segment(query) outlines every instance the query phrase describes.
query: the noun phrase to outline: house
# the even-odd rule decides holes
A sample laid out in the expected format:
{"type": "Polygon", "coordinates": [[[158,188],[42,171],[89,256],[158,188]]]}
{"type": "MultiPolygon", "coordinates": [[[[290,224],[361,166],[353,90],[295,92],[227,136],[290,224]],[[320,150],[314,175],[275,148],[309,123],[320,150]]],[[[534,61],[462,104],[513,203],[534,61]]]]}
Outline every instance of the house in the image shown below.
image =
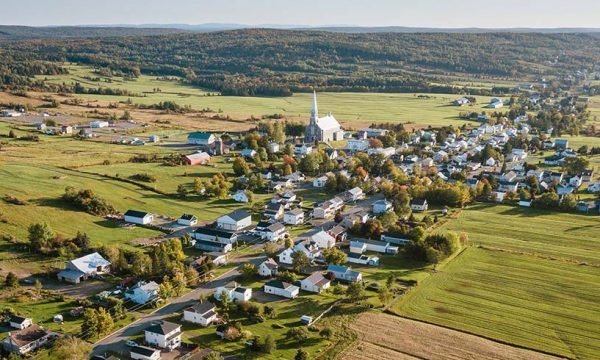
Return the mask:
{"type": "Polygon", "coordinates": [[[375,240],[371,240],[367,239],[368,240],[359,240],[365,243],[367,251],[377,252],[383,254],[398,254],[399,248],[390,244],[389,242],[375,240]]]}
{"type": "Polygon", "coordinates": [[[279,263],[290,265],[291,265],[293,261],[293,257],[294,249],[290,248],[286,248],[276,256],[278,256],[279,263]]]}
{"type": "Polygon", "coordinates": [[[350,189],[343,193],[342,197],[345,202],[354,202],[364,198],[366,196],[365,195],[362,189],[358,187],[353,187],[355,188],[350,189]]]}
{"type": "Polygon", "coordinates": [[[523,160],[527,158],[528,154],[527,150],[523,149],[515,148],[512,149],[512,153],[518,162],[518,160],[523,160]]]}
{"type": "Polygon", "coordinates": [[[575,190],[575,188],[571,186],[565,184],[561,184],[557,186],[556,190],[558,195],[561,196],[573,193],[575,190]]]}
{"type": "Polygon", "coordinates": [[[352,253],[356,253],[360,254],[364,253],[367,249],[367,245],[364,242],[356,240],[357,241],[354,240],[350,242],[350,252],[352,253]]]}
{"type": "Polygon", "coordinates": [[[312,183],[313,187],[320,188],[321,188],[325,187],[328,177],[326,176],[320,176],[322,177],[315,178],[312,183]]]}
{"type": "Polygon", "coordinates": [[[248,301],[252,298],[252,289],[250,288],[241,287],[240,285],[235,282],[231,282],[223,286],[218,287],[215,291],[213,295],[216,300],[220,301],[223,294],[227,294],[228,297],[235,303],[239,302],[248,301]]]}
{"type": "Polygon", "coordinates": [[[347,262],[352,263],[363,265],[374,266],[378,266],[379,264],[379,257],[375,256],[371,256],[357,253],[351,253],[347,254],[347,262]]]}
{"type": "Polygon", "coordinates": [[[596,206],[595,202],[593,201],[578,201],[576,205],[576,210],[580,212],[584,212],[586,213],[590,211],[591,210],[595,210],[596,206]]]}
{"type": "Polygon", "coordinates": [[[212,261],[216,266],[227,265],[228,261],[228,254],[223,252],[208,252],[204,254],[207,255],[212,261]]]}
{"type": "Polygon", "coordinates": [[[216,229],[205,227],[199,227],[191,234],[192,238],[196,240],[194,246],[198,249],[211,252],[215,252],[226,253],[232,250],[233,246],[232,245],[237,242],[237,233],[226,231],[220,229],[216,229]]]}
{"type": "Polygon", "coordinates": [[[280,203],[274,203],[270,202],[265,206],[265,210],[263,214],[263,216],[267,218],[271,221],[273,222],[278,221],[282,219],[284,215],[285,207],[280,203]]]}
{"type": "Polygon", "coordinates": [[[110,126],[109,122],[105,121],[93,121],[91,122],[90,123],[90,128],[105,128],[110,126]]]}
{"type": "Polygon", "coordinates": [[[200,325],[205,327],[208,326],[216,320],[218,315],[216,311],[216,306],[209,301],[200,301],[185,309],[183,316],[183,321],[189,322],[200,325]]]}
{"type": "Polygon", "coordinates": [[[305,180],[305,176],[301,172],[297,171],[291,174],[284,177],[287,180],[291,181],[292,183],[296,183],[301,182],[305,180]]]}
{"type": "Polygon", "coordinates": [[[383,200],[378,200],[373,203],[372,205],[373,209],[373,214],[378,215],[386,213],[391,210],[393,210],[393,204],[385,199],[381,199],[383,200]]]}
{"type": "Polygon", "coordinates": [[[332,236],[335,240],[337,242],[341,242],[346,240],[347,236],[346,230],[343,226],[339,225],[337,225],[326,231],[328,234],[332,236]]]}
{"type": "Polygon", "coordinates": [[[600,192],[600,181],[589,185],[587,189],[588,192],[593,193],[600,192]]]}
{"type": "Polygon", "coordinates": [[[9,332],[7,337],[2,342],[4,351],[19,355],[24,355],[41,347],[58,336],[56,333],[50,332],[37,325],[33,324],[25,328],[9,332]]]}
{"type": "Polygon", "coordinates": [[[208,147],[215,143],[216,137],[212,134],[204,132],[193,132],[188,135],[187,140],[188,144],[198,145],[202,145],[208,147]]]}
{"type": "Polygon", "coordinates": [[[531,207],[532,205],[532,200],[528,199],[521,199],[518,204],[522,207],[531,207]]]}
{"type": "Polygon", "coordinates": [[[410,206],[411,210],[416,211],[427,211],[428,207],[428,203],[426,199],[413,199],[410,204],[410,206]]]}
{"type": "Polygon", "coordinates": [[[90,278],[109,273],[111,263],[105,259],[97,252],[72,260],[72,261],[67,262],[65,270],[58,273],[58,279],[64,281],[77,284],[82,281],[90,278]]]}
{"type": "Polygon", "coordinates": [[[189,165],[203,165],[209,163],[211,160],[211,156],[206,152],[199,152],[194,154],[186,155],[182,156],[182,160],[184,164],[189,165]]]}
{"type": "Polygon", "coordinates": [[[258,268],[258,273],[260,276],[267,277],[271,277],[276,275],[278,270],[278,266],[279,266],[273,259],[269,258],[260,264],[258,268]]]}
{"type": "Polygon", "coordinates": [[[569,185],[573,186],[574,187],[578,188],[582,185],[583,181],[582,177],[578,176],[573,176],[573,177],[569,179],[569,185]]]}
{"type": "Polygon", "coordinates": [[[31,318],[24,317],[16,315],[11,315],[8,320],[8,322],[11,328],[13,328],[21,330],[33,325],[33,322],[31,318]]]}
{"type": "Polygon", "coordinates": [[[280,146],[279,144],[275,142],[271,142],[270,144],[269,142],[269,148],[272,153],[276,153],[279,152],[280,148],[280,146]]]}
{"type": "Polygon", "coordinates": [[[486,165],[489,166],[494,166],[498,163],[497,162],[494,158],[490,157],[491,158],[488,158],[485,162],[486,165]]]}
{"type": "Polygon", "coordinates": [[[357,131],[357,134],[359,138],[374,138],[387,135],[390,131],[386,129],[376,128],[362,128],[357,131]]]}
{"type": "Polygon", "coordinates": [[[227,215],[222,216],[217,219],[217,227],[226,230],[234,231],[238,231],[251,226],[251,215],[247,211],[242,209],[238,209],[227,215]]]}
{"type": "Polygon", "coordinates": [[[299,289],[297,286],[278,280],[271,280],[264,285],[264,293],[270,294],[292,299],[297,297],[299,293],[299,289]]]}
{"type": "Polygon", "coordinates": [[[181,346],[181,337],[182,333],[181,329],[181,325],[162,320],[154,323],[144,330],[145,340],[148,344],[170,351],[181,346]]]}
{"type": "Polygon", "coordinates": [[[581,177],[583,182],[588,182],[592,181],[594,173],[594,170],[592,169],[586,169],[582,171],[580,175],[581,177]]]}
{"type": "Polygon", "coordinates": [[[543,149],[553,149],[555,145],[555,143],[551,140],[545,140],[542,144],[543,149]]]}
{"type": "Polygon", "coordinates": [[[150,224],[154,219],[154,218],[153,214],[148,213],[134,210],[128,210],[124,215],[124,221],[128,223],[138,224],[139,225],[143,225],[150,224]]]}
{"type": "Polygon", "coordinates": [[[463,97],[458,99],[457,99],[453,101],[453,105],[458,106],[464,106],[470,104],[470,100],[464,97],[463,97]]]}
{"type": "Polygon", "coordinates": [[[300,282],[301,286],[300,286],[302,290],[310,292],[318,293],[322,292],[330,287],[331,281],[323,276],[322,272],[314,272],[309,276],[304,279],[300,282]]]}
{"type": "Polygon", "coordinates": [[[351,268],[346,266],[336,265],[330,264],[326,270],[334,275],[336,280],[339,280],[347,282],[360,282],[362,279],[362,274],[359,272],[351,270],[351,268]]]}
{"type": "Polygon", "coordinates": [[[193,226],[197,224],[198,220],[198,218],[194,215],[188,214],[184,214],[177,220],[177,224],[187,226],[193,226]]]}
{"type": "Polygon", "coordinates": [[[296,225],[304,223],[304,211],[300,208],[295,208],[284,213],[283,222],[288,225],[296,225]]]}
{"type": "Polygon", "coordinates": [[[317,206],[313,210],[313,218],[318,219],[323,219],[335,215],[336,212],[341,209],[345,202],[339,197],[335,197],[331,199],[324,202],[317,206]]]}
{"type": "Polygon", "coordinates": [[[309,241],[314,243],[320,248],[330,248],[334,246],[336,242],[336,239],[325,231],[321,230],[314,234],[309,236],[308,239],[309,241]]]}
{"type": "Polygon", "coordinates": [[[408,244],[412,240],[408,239],[407,239],[405,235],[388,232],[385,232],[381,234],[380,240],[382,241],[389,242],[389,243],[403,246],[408,244]]]}
{"type": "Polygon", "coordinates": [[[238,190],[237,192],[232,195],[232,198],[237,202],[249,203],[249,198],[247,192],[244,190],[238,190]]]}
{"type": "Polygon", "coordinates": [[[149,282],[141,281],[135,285],[126,291],[125,290],[124,297],[127,299],[137,304],[144,304],[158,299],[159,284],[153,281],[149,282]]]}
{"type": "Polygon", "coordinates": [[[271,224],[268,226],[266,228],[263,232],[263,234],[262,238],[267,240],[270,241],[278,241],[285,238],[288,234],[288,233],[284,225],[278,222],[271,224]]]}
{"type": "Polygon", "coordinates": [[[566,139],[556,139],[554,143],[554,148],[555,146],[556,151],[562,151],[566,150],[569,146],[569,141],[566,139]]]}
{"type": "Polygon", "coordinates": [[[492,98],[490,102],[486,107],[495,109],[503,107],[503,105],[504,105],[502,100],[498,98],[492,98]]]}
{"type": "Polygon", "coordinates": [[[246,148],[247,149],[242,149],[240,153],[241,156],[247,158],[254,158],[257,154],[257,152],[255,150],[246,148]]]}
{"type": "Polygon", "coordinates": [[[369,141],[364,139],[351,139],[347,141],[346,150],[353,152],[366,151],[369,147],[369,141]]]}
{"type": "Polygon", "coordinates": [[[61,134],[72,134],[73,132],[73,127],[71,126],[65,125],[61,127],[61,134]]]}
{"type": "Polygon", "coordinates": [[[160,137],[157,135],[150,135],[149,138],[149,142],[152,143],[156,143],[160,142],[160,137]]]}
{"type": "MultiPolygon", "coordinates": [[[[311,261],[321,257],[322,256],[321,252],[321,248],[316,244],[307,239],[305,239],[296,243],[293,248],[293,252],[303,252],[311,261]]],[[[291,265],[293,259],[289,258],[290,263],[291,265]]]]}
{"type": "Polygon", "coordinates": [[[130,348],[130,355],[131,359],[138,360],[157,360],[161,359],[161,352],[159,349],[155,349],[147,346],[138,345],[130,348]]]}

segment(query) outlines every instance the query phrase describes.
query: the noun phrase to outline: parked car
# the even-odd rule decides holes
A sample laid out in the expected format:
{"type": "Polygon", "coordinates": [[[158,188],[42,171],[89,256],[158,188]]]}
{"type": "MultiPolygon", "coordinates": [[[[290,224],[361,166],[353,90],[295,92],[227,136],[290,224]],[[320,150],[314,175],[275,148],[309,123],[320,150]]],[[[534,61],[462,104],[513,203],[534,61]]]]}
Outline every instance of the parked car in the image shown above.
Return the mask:
{"type": "Polygon", "coordinates": [[[138,346],[138,345],[135,341],[131,340],[127,340],[125,344],[130,347],[138,346]]]}

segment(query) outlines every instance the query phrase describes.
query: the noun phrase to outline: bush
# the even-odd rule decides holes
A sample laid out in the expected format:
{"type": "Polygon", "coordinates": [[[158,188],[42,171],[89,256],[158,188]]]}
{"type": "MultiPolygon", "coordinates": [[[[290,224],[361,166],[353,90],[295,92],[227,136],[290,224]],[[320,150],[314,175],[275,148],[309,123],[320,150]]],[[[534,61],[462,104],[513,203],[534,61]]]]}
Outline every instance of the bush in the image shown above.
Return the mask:
{"type": "Polygon", "coordinates": [[[146,173],[139,173],[131,176],[129,177],[133,180],[135,180],[147,182],[151,182],[153,183],[157,181],[157,178],[154,176],[150,174],[146,173]]]}
{"type": "Polygon", "coordinates": [[[82,189],[77,191],[72,187],[68,186],[65,190],[65,192],[62,197],[65,201],[75,206],[80,209],[94,215],[103,216],[117,213],[114,207],[98,196],[90,189],[82,189]]]}
{"type": "Polygon", "coordinates": [[[307,340],[309,336],[308,330],[304,327],[296,327],[288,330],[286,334],[286,338],[292,339],[298,342],[303,342],[307,340]]]}
{"type": "Polygon", "coordinates": [[[324,327],[319,333],[319,334],[321,337],[329,339],[330,338],[334,335],[334,331],[329,327],[324,327]]]}

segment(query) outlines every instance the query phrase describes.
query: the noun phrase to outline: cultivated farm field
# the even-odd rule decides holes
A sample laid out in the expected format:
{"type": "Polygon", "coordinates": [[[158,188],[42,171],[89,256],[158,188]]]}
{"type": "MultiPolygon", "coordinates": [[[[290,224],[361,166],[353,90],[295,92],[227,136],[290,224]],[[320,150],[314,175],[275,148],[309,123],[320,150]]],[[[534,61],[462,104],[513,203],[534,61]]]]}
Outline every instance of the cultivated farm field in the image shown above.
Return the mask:
{"type": "Polygon", "coordinates": [[[358,341],[344,355],[343,359],[354,360],[364,360],[369,359],[390,360],[437,359],[451,359],[455,360],[466,359],[495,360],[545,360],[556,359],[555,357],[543,354],[508,346],[486,339],[445,328],[404,318],[396,317],[380,313],[369,312],[360,315],[350,327],[358,334],[358,341]]]}

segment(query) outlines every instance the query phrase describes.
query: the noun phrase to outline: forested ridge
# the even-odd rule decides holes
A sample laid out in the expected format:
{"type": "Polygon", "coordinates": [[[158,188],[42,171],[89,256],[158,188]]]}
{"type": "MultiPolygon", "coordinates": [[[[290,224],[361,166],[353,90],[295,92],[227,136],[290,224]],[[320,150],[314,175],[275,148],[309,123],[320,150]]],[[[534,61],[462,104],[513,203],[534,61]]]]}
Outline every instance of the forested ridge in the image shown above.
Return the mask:
{"type": "Polygon", "coordinates": [[[443,85],[450,74],[468,74],[474,77],[524,78],[542,76],[565,76],[578,71],[593,70],[600,59],[600,38],[593,34],[483,33],[479,34],[431,33],[342,33],[307,31],[253,29],[206,33],[189,33],[147,36],[107,37],[72,39],[43,39],[5,42],[0,57],[0,85],[9,84],[15,79],[7,79],[7,69],[15,68],[14,62],[37,64],[29,73],[40,73],[60,71],[52,68],[40,69],[40,62],[67,61],[107,68],[126,73],[180,76],[195,85],[219,91],[226,95],[288,95],[293,92],[308,91],[313,87],[330,91],[415,92],[452,92],[451,87],[443,85]],[[432,88],[431,82],[443,84],[432,88]]]}

